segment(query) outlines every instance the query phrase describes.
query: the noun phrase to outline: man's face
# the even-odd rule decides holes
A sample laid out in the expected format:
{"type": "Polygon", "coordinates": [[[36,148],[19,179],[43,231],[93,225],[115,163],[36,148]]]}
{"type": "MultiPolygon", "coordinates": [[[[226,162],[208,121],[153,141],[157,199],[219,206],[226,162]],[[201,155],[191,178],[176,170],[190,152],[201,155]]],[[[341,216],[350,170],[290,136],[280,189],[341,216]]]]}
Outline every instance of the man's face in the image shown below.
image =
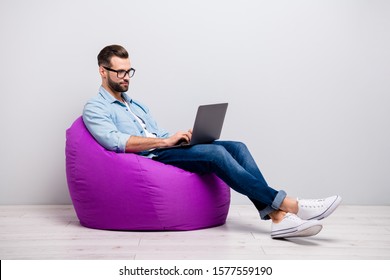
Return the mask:
{"type": "MultiPolygon", "coordinates": [[[[105,69],[106,73],[107,81],[107,86],[113,91],[119,93],[128,91],[130,77],[126,75],[122,78],[118,78],[117,73],[110,71],[109,71],[105,69]]],[[[131,67],[129,58],[125,59],[113,56],[111,60],[111,65],[109,68],[117,71],[121,70],[128,71],[131,67]]]]}

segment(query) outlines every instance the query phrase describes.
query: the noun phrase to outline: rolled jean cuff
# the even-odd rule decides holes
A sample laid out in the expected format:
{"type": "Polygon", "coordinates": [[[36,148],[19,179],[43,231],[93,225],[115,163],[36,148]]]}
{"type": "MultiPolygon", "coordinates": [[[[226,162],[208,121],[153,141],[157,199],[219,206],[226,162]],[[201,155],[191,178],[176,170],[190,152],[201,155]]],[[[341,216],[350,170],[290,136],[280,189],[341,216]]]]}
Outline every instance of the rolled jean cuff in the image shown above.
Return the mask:
{"type": "Polygon", "coordinates": [[[283,201],[287,195],[285,191],[281,190],[280,190],[273,201],[271,206],[267,206],[267,207],[260,211],[259,211],[261,219],[266,220],[270,219],[268,215],[276,210],[279,210],[281,205],[283,201]]]}

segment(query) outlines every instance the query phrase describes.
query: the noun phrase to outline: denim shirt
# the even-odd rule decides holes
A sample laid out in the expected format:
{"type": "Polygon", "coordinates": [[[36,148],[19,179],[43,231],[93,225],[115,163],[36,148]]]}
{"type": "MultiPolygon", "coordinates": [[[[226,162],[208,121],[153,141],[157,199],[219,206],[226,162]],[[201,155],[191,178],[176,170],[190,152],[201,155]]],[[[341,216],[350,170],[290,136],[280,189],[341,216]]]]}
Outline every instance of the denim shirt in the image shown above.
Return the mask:
{"type": "MultiPolygon", "coordinates": [[[[99,94],[95,97],[89,100],[84,107],[83,114],[83,120],[88,130],[101,145],[107,149],[120,153],[124,153],[127,142],[130,136],[138,136],[145,137],[145,131],[136,119],[134,115],[129,111],[126,105],[116,99],[101,86],[99,90],[99,94]]],[[[167,138],[169,135],[167,131],[159,128],[150,113],[148,108],[144,105],[132,99],[123,92],[122,97],[128,104],[133,113],[143,120],[146,125],[146,129],[151,133],[156,135],[159,138],[167,138]]],[[[147,154],[148,152],[142,152],[139,154],[147,154]]]]}

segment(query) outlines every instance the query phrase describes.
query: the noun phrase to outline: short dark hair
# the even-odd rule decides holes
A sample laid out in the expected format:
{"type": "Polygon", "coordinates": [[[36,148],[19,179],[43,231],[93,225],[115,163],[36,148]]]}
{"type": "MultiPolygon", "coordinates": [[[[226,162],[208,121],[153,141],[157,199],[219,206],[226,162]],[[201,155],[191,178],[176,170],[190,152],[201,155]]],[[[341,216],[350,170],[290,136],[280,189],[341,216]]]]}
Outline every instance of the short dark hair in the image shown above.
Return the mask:
{"type": "Polygon", "coordinates": [[[111,57],[116,56],[120,58],[127,58],[129,57],[128,53],[126,49],[119,45],[110,45],[105,47],[100,51],[100,52],[97,57],[99,66],[103,65],[104,66],[110,67],[111,57]]]}

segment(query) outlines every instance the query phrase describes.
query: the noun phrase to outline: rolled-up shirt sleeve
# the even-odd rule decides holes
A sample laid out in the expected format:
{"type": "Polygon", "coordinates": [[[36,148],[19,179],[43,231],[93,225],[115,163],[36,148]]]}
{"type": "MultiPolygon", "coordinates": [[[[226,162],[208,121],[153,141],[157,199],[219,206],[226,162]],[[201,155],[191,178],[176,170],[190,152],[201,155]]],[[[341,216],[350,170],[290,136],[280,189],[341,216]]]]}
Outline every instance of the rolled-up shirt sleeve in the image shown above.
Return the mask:
{"type": "Polygon", "coordinates": [[[114,151],[118,153],[124,153],[126,148],[126,144],[128,140],[131,135],[119,131],[117,127],[114,123],[110,114],[110,111],[106,104],[97,100],[93,100],[86,103],[84,107],[83,114],[83,120],[86,126],[92,135],[96,140],[99,143],[105,148],[109,150],[114,151]]]}

